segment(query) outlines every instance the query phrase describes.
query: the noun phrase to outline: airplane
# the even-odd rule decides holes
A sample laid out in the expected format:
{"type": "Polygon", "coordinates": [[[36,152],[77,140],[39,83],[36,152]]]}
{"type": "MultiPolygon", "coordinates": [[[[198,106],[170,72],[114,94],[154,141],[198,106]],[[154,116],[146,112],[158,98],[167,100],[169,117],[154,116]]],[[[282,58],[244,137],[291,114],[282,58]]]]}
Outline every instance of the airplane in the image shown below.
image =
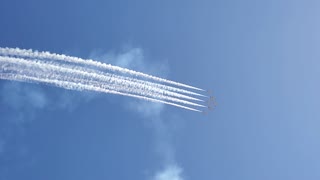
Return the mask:
{"type": "Polygon", "coordinates": [[[205,102],[209,105],[213,105],[216,106],[217,104],[215,100],[215,97],[214,96],[210,96],[210,98],[205,102]]]}
{"type": "Polygon", "coordinates": [[[210,106],[206,107],[209,108],[207,110],[203,110],[202,113],[204,115],[208,115],[209,111],[215,110],[214,109],[214,108],[210,106]]]}
{"type": "Polygon", "coordinates": [[[205,115],[209,114],[208,113],[208,111],[210,111],[214,110],[217,105],[215,97],[212,95],[212,90],[207,90],[207,92],[209,95],[209,96],[208,100],[205,101],[207,105],[207,110],[204,110],[202,113],[205,115]]]}
{"type": "Polygon", "coordinates": [[[208,108],[210,111],[215,109],[214,108],[214,107],[209,105],[208,108]]]}

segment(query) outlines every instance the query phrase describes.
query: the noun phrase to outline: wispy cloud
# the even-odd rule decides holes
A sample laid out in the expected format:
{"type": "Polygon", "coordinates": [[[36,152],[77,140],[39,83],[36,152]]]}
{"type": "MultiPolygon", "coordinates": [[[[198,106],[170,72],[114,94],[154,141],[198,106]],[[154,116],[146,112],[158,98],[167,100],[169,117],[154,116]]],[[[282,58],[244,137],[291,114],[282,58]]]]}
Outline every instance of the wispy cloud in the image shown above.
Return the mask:
{"type": "Polygon", "coordinates": [[[10,114],[6,119],[12,122],[19,123],[31,122],[35,117],[37,112],[41,110],[54,110],[61,109],[70,111],[74,110],[77,106],[83,102],[89,101],[95,97],[94,93],[84,92],[80,93],[71,91],[58,89],[48,90],[48,88],[37,84],[33,84],[16,82],[4,82],[0,88],[0,101],[8,108],[9,112],[14,112],[14,114],[10,114]]]}
{"type": "Polygon", "coordinates": [[[10,110],[13,110],[8,112],[15,112],[11,114],[3,114],[4,120],[8,120],[15,123],[21,123],[30,122],[33,118],[37,110],[42,109],[47,106],[48,100],[44,92],[41,87],[29,84],[25,84],[14,82],[4,82],[1,88],[1,93],[0,97],[3,104],[10,110]]]}
{"type": "Polygon", "coordinates": [[[21,83],[12,82],[8,82],[4,84],[2,88],[1,96],[4,103],[12,108],[17,110],[25,108],[27,106],[31,108],[35,108],[37,109],[42,108],[47,104],[45,95],[40,87],[33,85],[25,85],[21,83]]]}
{"type": "Polygon", "coordinates": [[[101,50],[96,50],[92,51],[89,57],[90,58],[109,63],[117,66],[143,72],[144,73],[150,74],[163,77],[168,74],[168,65],[167,61],[151,61],[150,57],[145,54],[142,48],[135,48],[128,46],[119,51],[114,51],[114,50],[106,52],[101,50]],[[147,62],[146,59],[150,59],[147,62]]]}
{"type": "MultiPolygon", "coordinates": [[[[162,160],[161,164],[163,164],[163,169],[156,170],[153,174],[146,178],[152,180],[183,180],[183,169],[176,162],[174,146],[172,143],[172,133],[168,127],[162,116],[165,109],[165,105],[158,103],[153,103],[142,101],[133,100],[125,105],[129,108],[129,109],[140,114],[144,118],[151,122],[151,127],[154,134],[155,140],[155,150],[162,160]]],[[[141,71],[144,72],[159,75],[165,77],[168,73],[168,64],[165,62],[160,63],[156,62],[152,63],[146,61],[145,56],[141,48],[130,48],[132,49],[127,49],[119,54],[113,52],[108,54],[104,54],[99,51],[94,51],[91,55],[91,57],[97,59],[120,66],[141,71]]]]}
{"type": "Polygon", "coordinates": [[[151,121],[152,125],[151,127],[153,131],[155,138],[155,150],[162,160],[161,164],[163,164],[164,168],[156,171],[149,179],[152,180],[183,180],[183,171],[182,167],[177,164],[175,156],[175,151],[174,146],[172,142],[172,135],[173,135],[165,121],[163,119],[162,114],[164,110],[163,104],[159,104],[144,102],[130,102],[130,107],[133,111],[137,112],[147,119],[151,121]]]}
{"type": "MultiPolygon", "coordinates": [[[[91,93],[82,93],[66,91],[58,90],[60,93],[49,92],[41,86],[28,84],[16,83],[9,82],[4,84],[0,87],[1,93],[1,101],[10,108],[14,109],[18,114],[15,118],[21,125],[24,122],[31,122],[31,121],[39,110],[44,110],[66,109],[70,111],[77,107],[77,104],[89,101],[96,96],[91,93]]],[[[152,180],[183,180],[183,169],[176,162],[174,146],[172,142],[172,136],[173,134],[163,118],[163,113],[165,109],[164,105],[159,103],[153,103],[142,101],[133,100],[125,105],[126,107],[138,113],[143,117],[151,122],[155,138],[155,150],[161,159],[162,168],[155,170],[148,178],[152,180]]],[[[95,51],[91,53],[90,58],[95,59],[131,69],[165,77],[168,72],[168,66],[166,62],[145,61],[147,58],[141,48],[126,48],[119,52],[113,52],[104,54],[102,51],[95,51]]],[[[0,140],[0,154],[5,148],[6,142],[4,139],[2,145],[0,140]]]]}
{"type": "Polygon", "coordinates": [[[182,174],[182,170],[179,166],[171,165],[169,166],[167,166],[164,170],[157,172],[153,178],[150,180],[183,180],[182,174]]]}

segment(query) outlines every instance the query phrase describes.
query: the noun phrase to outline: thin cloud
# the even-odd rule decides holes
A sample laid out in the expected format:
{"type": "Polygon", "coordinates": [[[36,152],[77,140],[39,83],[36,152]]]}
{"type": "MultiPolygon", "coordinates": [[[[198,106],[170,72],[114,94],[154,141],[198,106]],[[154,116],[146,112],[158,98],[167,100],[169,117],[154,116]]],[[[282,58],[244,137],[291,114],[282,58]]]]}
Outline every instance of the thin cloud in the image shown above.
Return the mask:
{"type": "Polygon", "coordinates": [[[157,174],[150,180],[183,180],[182,173],[182,169],[180,167],[173,165],[169,165],[171,166],[168,166],[163,170],[159,172],[155,173],[157,174]]]}
{"type": "Polygon", "coordinates": [[[40,109],[46,106],[47,102],[47,99],[42,89],[34,85],[18,83],[16,82],[5,82],[2,88],[1,97],[3,102],[8,106],[13,109],[18,110],[24,109],[28,107],[31,108],[40,109]]]}
{"type": "MultiPolygon", "coordinates": [[[[126,104],[129,109],[139,114],[146,119],[152,123],[151,127],[153,131],[155,139],[155,150],[162,160],[162,163],[165,169],[155,170],[154,175],[148,176],[152,178],[146,178],[152,180],[183,180],[183,171],[182,167],[178,166],[176,162],[175,156],[175,152],[174,147],[171,141],[172,135],[169,129],[163,119],[162,115],[165,108],[164,104],[157,103],[153,103],[142,101],[133,100],[126,104]]],[[[142,49],[138,48],[133,48],[121,54],[117,54],[113,53],[108,55],[101,55],[98,57],[96,56],[100,53],[96,51],[92,54],[93,58],[99,59],[103,61],[127,68],[134,69],[144,72],[160,75],[164,78],[168,72],[168,67],[167,63],[158,64],[146,64],[145,59],[142,49]],[[111,63],[108,59],[114,59],[111,63]]]]}
{"type": "MultiPolygon", "coordinates": [[[[21,118],[27,119],[29,117],[24,115],[29,114],[35,115],[36,110],[45,109],[53,110],[56,109],[70,108],[72,109],[76,107],[78,103],[84,102],[78,97],[82,97],[85,101],[89,101],[96,96],[89,96],[85,93],[70,93],[68,92],[62,95],[53,95],[55,98],[50,94],[40,87],[36,87],[28,84],[12,83],[6,83],[2,88],[1,95],[3,102],[11,107],[24,114],[19,116],[21,118]]],[[[165,109],[164,105],[159,103],[153,103],[142,101],[133,100],[125,104],[128,108],[138,113],[147,119],[151,120],[153,130],[155,138],[155,150],[161,158],[164,169],[156,170],[150,177],[154,180],[183,180],[182,175],[183,169],[177,165],[175,157],[175,151],[171,139],[172,134],[163,119],[162,115],[165,109]]],[[[91,58],[128,68],[165,77],[168,72],[168,67],[166,62],[162,63],[147,63],[145,60],[145,56],[141,48],[132,48],[117,54],[113,53],[104,55],[95,50],[90,56],[91,58]]],[[[31,119],[35,116],[31,116],[29,118],[31,119]]],[[[5,148],[3,143],[2,148],[5,148]]],[[[1,143],[0,145],[0,151],[1,149],[1,143]]]]}

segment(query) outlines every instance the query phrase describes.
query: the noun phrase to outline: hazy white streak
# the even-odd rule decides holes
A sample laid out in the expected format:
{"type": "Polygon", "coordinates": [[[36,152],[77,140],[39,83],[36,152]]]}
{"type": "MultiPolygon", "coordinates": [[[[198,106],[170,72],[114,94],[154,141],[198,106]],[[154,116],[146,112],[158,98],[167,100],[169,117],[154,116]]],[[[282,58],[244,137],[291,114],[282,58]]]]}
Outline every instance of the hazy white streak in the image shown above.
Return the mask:
{"type": "MultiPolygon", "coordinates": [[[[161,94],[157,93],[152,93],[142,86],[138,86],[130,81],[118,79],[113,77],[108,76],[104,76],[94,73],[82,71],[81,70],[71,69],[59,66],[44,63],[39,61],[33,60],[32,61],[19,58],[9,57],[1,57],[0,55],[0,61],[2,61],[8,63],[16,63],[18,67],[18,65],[23,65],[31,69],[36,67],[48,72],[43,74],[45,75],[51,72],[69,73],[70,75],[67,77],[76,77],[83,76],[83,78],[92,79],[90,78],[97,79],[100,81],[103,80],[104,82],[108,82],[111,84],[115,84],[119,85],[119,89],[115,89],[115,90],[120,91],[126,91],[130,93],[138,93],[141,95],[147,96],[151,96],[153,98],[157,98],[185,104],[201,107],[205,107],[205,106],[188,101],[168,96],[165,96],[161,94]],[[140,90],[136,89],[138,88],[142,89],[140,90]]],[[[23,71],[27,70],[24,68],[17,69],[17,70],[23,71]]],[[[22,72],[18,72],[22,74],[24,73],[22,72]]]]}
{"type": "Polygon", "coordinates": [[[65,81],[56,80],[52,79],[44,79],[35,77],[31,77],[23,75],[6,73],[0,73],[0,79],[14,80],[17,81],[33,82],[38,83],[45,83],[57,86],[63,88],[73,90],[83,91],[84,90],[94,91],[103,93],[107,93],[114,94],[136,98],[153,102],[157,102],[166,104],[197,112],[202,112],[202,111],[192,108],[177,104],[161,100],[146,97],[128,93],[119,92],[112,90],[105,89],[89,85],[84,84],[65,81]]]}
{"type": "MultiPolygon", "coordinates": [[[[125,76],[122,76],[114,74],[104,72],[97,70],[79,66],[73,65],[63,64],[55,62],[49,61],[45,61],[46,64],[49,64],[58,66],[70,69],[74,69],[82,71],[94,73],[98,74],[102,76],[110,76],[120,80],[126,81],[132,83],[138,84],[149,90],[159,93],[167,95],[190,100],[199,101],[204,102],[204,100],[193,97],[186,95],[180,93],[182,93],[199,96],[206,97],[206,96],[179,88],[169,86],[147,81],[129,77],[125,76]]],[[[30,59],[32,62],[32,60],[38,62],[38,60],[36,59],[30,59]]]]}
{"type": "Polygon", "coordinates": [[[139,72],[125,68],[123,68],[116,66],[111,65],[92,60],[91,59],[85,60],[81,58],[69,56],[66,55],[47,52],[41,52],[35,51],[16,48],[0,48],[0,54],[5,55],[14,56],[18,56],[36,58],[45,58],[55,60],[59,60],[68,62],[98,67],[99,68],[113,71],[132,75],[151,79],[157,81],[166,83],[174,85],[188,88],[203,91],[205,90],[199,88],[184,84],[158,77],[139,72]]]}
{"type": "MultiPolygon", "coordinates": [[[[131,86],[126,83],[121,84],[115,83],[110,83],[107,81],[103,81],[88,79],[88,77],[80,77],[79,74],[73,72],[71,75],[69,71],[68,73],[63,75],[64,71],[58,72],[60,71],[53,71],[49,72],[45,71],[42,72],[37,69],[35,65],[33,65],[33,69],[28,68],[24,68],[16,64],[14,66],[6,68],[5,69],[9,71],[15,71],[16,74],[20,74],[33,77],[48,79],[52,79],[65,81],[77,83],[93,85],[105,89],[113,90],[121,92],[127,92],[137,94],[144,96],[176,102],[201,107],[205,107],[205,106],[194,103],[187,101],[182,100],[172,97],[168,96],[164,96],[164,95],[143,89],[138,88],[140,87],[131,86]]],[[[1,63],[1,58],[0,61],[1,63]]]]}

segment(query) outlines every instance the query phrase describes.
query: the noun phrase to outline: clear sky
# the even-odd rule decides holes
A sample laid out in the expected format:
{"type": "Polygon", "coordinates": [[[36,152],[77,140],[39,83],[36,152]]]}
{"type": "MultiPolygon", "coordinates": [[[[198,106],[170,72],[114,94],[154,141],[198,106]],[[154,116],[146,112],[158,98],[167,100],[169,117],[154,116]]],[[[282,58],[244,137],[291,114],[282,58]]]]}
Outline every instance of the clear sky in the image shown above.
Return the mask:
{"type": "Polygon", "coordinates": [[[167,78],[214,91],[218,104],[217,109],[206,116],[201,114],[159,104],[143,102],[130,98],[104,94],[71,91],[43,85],[11,82],[0,80],[0,180],[7,180],[90,180],[113,179],[148,180],[285,180],[320,180],[320,98],[319,94],[320,60],[320,1],[277,0],[261,1],[254,0],[186,1],[164,0],[160,1],[140,0],[135,1],[125,0],[56,0],[52,1],[34,0],[1,0],[0,5],[0,46],[44,50],[87,58],[92,58],[167,78]]]}

